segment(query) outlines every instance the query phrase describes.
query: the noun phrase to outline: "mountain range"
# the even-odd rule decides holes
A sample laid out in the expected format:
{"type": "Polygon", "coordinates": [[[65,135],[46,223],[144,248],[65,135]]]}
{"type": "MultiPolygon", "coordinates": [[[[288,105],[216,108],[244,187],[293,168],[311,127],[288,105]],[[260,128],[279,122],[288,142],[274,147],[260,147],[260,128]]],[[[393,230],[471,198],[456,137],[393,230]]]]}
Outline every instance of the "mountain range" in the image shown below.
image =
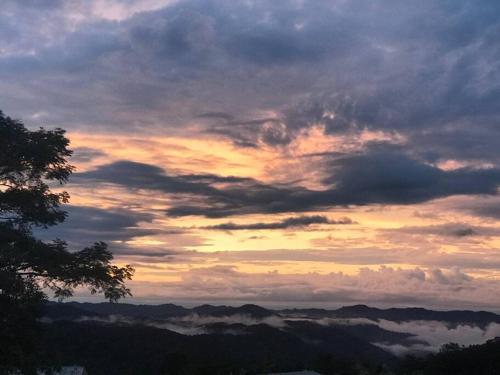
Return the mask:
{"type": "Polygon", "coordinates": [[[397,322],[412,321],[438,321],[453,324],[471,324],[482,326],[492,323],[500,323],[500,315],[491,312],[462,310],[438,311],[421,308],[396,308],[382,309],[361,305],[348,306],[333,310],[321,309],[296,309],[274,310],[268,309],[252,304],[247,304],[237,307],[228,306],[202,305],[190,309],[174,304],[148,305],[141,305],[122,303],[81,303],[75,302],[63,303],[49,302],[46,306],[44,313],[45,316],[56,319],[65,318],[75,318],[81,316],[97,316],[120,315],[132,318],[166,319],[177,317],[183,317],[195,314],[199,316],[226,317],[237,315],[244,315],[256,319],[262,319],[274,316],[278,316],[286,318],[301,318],[318,319],[325,318],[348,319],[362,318],[373,320],[383,319],[397,322]]]}

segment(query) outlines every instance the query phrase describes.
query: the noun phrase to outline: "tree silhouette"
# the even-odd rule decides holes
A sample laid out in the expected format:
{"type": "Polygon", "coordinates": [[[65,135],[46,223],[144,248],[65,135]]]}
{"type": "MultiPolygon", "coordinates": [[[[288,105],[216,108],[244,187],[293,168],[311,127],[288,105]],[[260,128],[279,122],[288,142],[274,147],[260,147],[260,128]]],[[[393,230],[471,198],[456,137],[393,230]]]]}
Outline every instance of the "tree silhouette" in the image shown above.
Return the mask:
{"type": "Polygon", "coordinates": [[[48,184],[65,184],[74,169],[67,161],[72,152],[68,148],[69,142],[63,129],[30,131],[20,122],[7,117],[0,110],[0,372],[9,373],[17,369],[25,373],[35,373],[35,368],[41,364],[36,345],[37,329],[36,319],[47,296],[45,291],[50,290],[60,299],[71,296],[75,287],[87,286],[92,293],[101,293],[112,302],[130,294],[130,290],[125,286],[125,281],[132,278],[133,270],[130,266],[120,267],[110,264],[113,258],[105,243],[98,242],[80,251],[69,251],[65,242],[58,239],[51,242],[43,242],[33,236],[33,228],[45,228],[63,222],[67,216],[60,206],[69,201],[68,192],[54,192],[48,184]]]}

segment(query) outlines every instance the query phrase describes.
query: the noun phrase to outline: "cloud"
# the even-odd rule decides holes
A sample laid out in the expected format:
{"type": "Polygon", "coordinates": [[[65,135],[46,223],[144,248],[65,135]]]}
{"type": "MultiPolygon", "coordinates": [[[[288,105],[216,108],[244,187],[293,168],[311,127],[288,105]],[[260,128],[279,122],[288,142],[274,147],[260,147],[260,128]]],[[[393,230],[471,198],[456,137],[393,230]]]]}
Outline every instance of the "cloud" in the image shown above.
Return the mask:
{"type": "Polygon", "coordinates": [[[484,219],[491,219],[494,223],[496,219],[500,219],[500,203],[497,197],[482,197],[482,199],[477,199],[471,202],[467,202],[460,206],[461,210],[473,215],[478,216],[484,219]]]}
{"type": "Polygon", "coordinates": [[[397,153],[384,153],[378,152],[336,158],[329,163],[330,176],[323,181],[331,186],[324,190],[311,190],[298,186],[274,186],[246,178],[217,176],[213,175],[169,175],[161,168],[146,164],[127,161],[122,161],[100,166],[93,170],[75,175],[77,183],[108,182],[120,185],[130,189],[141,189],[156,190],[168,194],[182,194],[202,198],[196,205],[180,203],[168,209],[167,213],[172,216],[202,215],[208,217],[221,217],[253,213],[297,212],[339,206],[377,204],[412,204],[455,195],[496,195],[500,177],[500,172],[497,168],[476,169],[464,168],[450,171],[444,170],[397,153]],[[215,183],[225,183],[224,187],[216,187],[215,183]]]}
{"type": "Polygon", "coordinates": [[[152,214],[136,212],[129,210],[107,210],[84,206],[69,206],[64,209],[68,212],[68,218],[61,224],[47,230],[38,230],[39,234],[45,238],[51,238],[56,235],[74,245],[83,246],[89,245],[89,241],[105,241],[109,242],[116,241],[126,241],[135,237],[139,237],[154,234],[154,230],[139,228],[140,222],[151,222],[153,218],[152,214]]]}
{"type": "Polygon", "coordinates": [[[379,342],[376,342],[371,344],[373,344],[393,354],[398,357],[403,357],[408,355],[415,354],[421,355],[422,353],[431,352],[433,351],[432,348],[425,344],[420,343],[408,345],[400,344],[391,344],[379,342]]]}
{"type": "Polygon", "coordinates": [[[4,111],[31,121],[36,113],[44,113],[43,122],[74,128],[137,129],[141,126],[160,132],[185,128],[201,113],[225,113],[204,129],[234,140],[238,146],[285,145],[312,126],[321,125],[327,135],[350,134],[355,137],[364,129],[404,134],[409,150],[430,161],[453,159],[498,162],[499,78],[497,35],[500,23],[494,15],[500,10],[495,1],[480,5],[470,0],[438,4],[426,0],[417,7],[408,7],[391,0],[376,4],[366,1],[321,1],[309,4],[289,0],[278,4],[264,2],[182,1],[175,2],[158,0],[101,2],[103,1],[76,1],[71,7],[60,1],[23,2],[7,1],[1,9],[0,36],[3,42],[0,57],[2,88],[6,93],[4,111]]]}
{"type": "Polygon", "coordinates": [[[500,181],[500,170],[493,168],[479,169],[463,168],[450,171],[443,170],[398,152],[386,152],[377,150],[357,155],[350,155],[332,160],[330,164],[333,171],[330,177],[325,178],[324,182],[334,184],[333,195],[345,204],[390,203],[403,204],[416,203],[447,196],[465,194],[484,194],[495,195],[500,181]]]}
{"type": "Polygon", "coordinates": [[[385,320],[381,320],[376,324],[382,328],[390,331],[410,333],[416,336],[416,339],[426,342],[428,345],[393,346],[380,344],[378,346],[392,351],[398,355],[403,355],[416,350],[423,350],[437,352],[442,345],[452,342],[467,346],[481,344],[500,335],[500,325],[496,323],[491,323],[484,328],[473,325],[458,325],[451,328],[446,322],[430,321],[418,321],[396,322],[385,320]]]}
{"type": "Polygon", "coordinates": [[[98,241],[106,242],[113,253],[117,256],[159,257],[165,261],[165,256],[176,254],[178,250],[151,247],[141,248],[135,247],[126,242],[143,237],[163,235],[175,238],[182,243],[179,239],[184,234],[180,229],[164,227],[160,228],[148,227],[155,218],[152,214],[125,209],[103,209],[86,206],[69,206],[64,208],[68,214],[67,219],[59,225],[45,229],[39,228],[34,230],[38,238],[49,241],[58,238],[67,242],[70,247],[76,250],[90,245],[98,241]]]}
{"type": "Polygon", "coordinates": [[[408,264],[421,267],[443,267],[449,269],[486,270],[500,268],[500,252],[491,248],[468,250],[463,249],[452,253],[428,248],[424,242],[423,248],[415,248],[415,246],[405,246],[388,248],[366,247],[350,247],[340,242],[335,245],[329,244],[322,249],[293,250],[281,249],[268,250],[222,251],[211,253],[221,262],[245,262],[258,264],[298,262],[306,262],[329,263],[341,265],[356,265],[377,266],[381,264],[408,264]]]}
{"type": "Polygon", "coordinates": [[[144,282],[134,281],[130,284],[139,295],[160,299],[167,295],[170,300],[183,301],[205,301],[220,302],[251,301],[262,305],[309,306],[336,306],[344,304],[363,303],[379,306],[414,306],[475,308],[495,308],[495,302],[498,297],[498,281],[471,277],[458,270],[448,269],[439,269],[444,278],[436,277],[436,268],[428,269],[416,268],[406,269],[382,267],[378,269],[360,268],[358,273],[350,275],[339,272],[323,274],[311,272],[306,274],[285,274],[274,272],[246,273],[227,266],[197,268],[180,274],[182,280],[178,282],[144,282]]]}
{"type": "Polygon", "coordinates": [[[281,328],[287,325],[284,319],[278,316],[271,316],[260,319],[251,317],[252,316],[241,314],[236,314],[229,316],[200,316],[197,314],[192,314],[179,318],[170,319],[171,322],[179,324],[181,323],[199,326],[217,323],[234,324],[240,324],[248,326],[261,324],[265,324],[274,327],[281,328]]]}
{"type": "Polygon", "coordinates": [[[263,144],[274,145],[281,145],[288,144],[292,139],[284,123],[278,118],[271,118],[267,117],[242,120],[237,120],[231,114],[225,113],[206,113],[197,117],[206,120],[207,126],[206,132],[210,134],[222,135],[231,139],[236,146],[243,147],[258,147],[263,144]]]}
{"type": "Polygon", "coordinates": [[[169,175],[161,168],[153,165],[125,160],[121,160],[108,164],[102,165],[93,170],[75,174],[73,178],[78,182],[82,180],[86,182],[108,182],[120,185],[134,189],[142,189],[159,190],[168,193],[182,193],[206,195],[217,195],[218,190],[212,187],[211,184],[220,183],[244,183],[251,182],[251,179],[235,177],[223,177],[215,175],[207,174],[169,175]]]}
{"type": "Polygon", "coordinates": [[[73,149],[73,154],[71,158],[71,162],[76,163],[84,163],[89,162],[95,159],[106,156],[106,153],[105,153],[101,150],[89,147],[80,147],[73,149]]]}
{"type": "Polygon", "coordinates": [[[381,231],[395,236],[414,235],[441,236],[445,241],[450,241],[450,238],[460,239],[475,238],[483,236],[486,237],[495,237],[500,236],[500,229],[494,226],[487,226],[473,225],[461,222],[451,222],[447,223],[431,225],[409,226],[405,226],[393,229],[385,229],[381,231]]]}
{"type": "Polygon", "coordinates": [[[216,225],[203,227],[203,229],[216,230],[225,230],[229,231],[236,230],[265,230],[282,229],[306,227],[316,224],[339,225],[354,224],[355,222],[348,218],[343,218],[336,220],[331,220],[324,216],[318,215],[312,216],[304,216],[290,217],[277,222],[241,224],[237,224],[229,222],[216,225]]]}
{"type": "Polygon", "coordinates": [[[450,233],[454,236],[459,237],[464,237],[476,235],[477,233],[474,229],[465,227],[466,228],[458,228],[451,232],[453,233],[450,233]]]}

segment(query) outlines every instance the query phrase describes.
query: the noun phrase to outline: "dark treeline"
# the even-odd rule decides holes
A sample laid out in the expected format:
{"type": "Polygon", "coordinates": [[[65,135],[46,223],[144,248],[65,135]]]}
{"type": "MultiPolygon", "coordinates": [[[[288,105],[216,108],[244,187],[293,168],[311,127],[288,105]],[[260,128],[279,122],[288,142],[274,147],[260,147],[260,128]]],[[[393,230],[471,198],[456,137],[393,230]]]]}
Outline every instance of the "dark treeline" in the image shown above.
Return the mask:
{"type": "Polygon", "coordinates": [[[131,266],[119,267],[112,263],[113,256],[105,243],[96,242],[83,249],[70,248],[62,239],[43,241],[36,237],[34,229],[42,230],[65,221],[67,214],[62,207],[69,201],[69,194],[64,191],[52,191],[51,187],[66,183],[75,168],[67,162],[73,152],[68,148],[69,142],[63,129],[47,130],[42,128],[33,131],[26,128],[23,123],[6,116],[0,110],[0,374],[16,374],[37,375],[39,369],[49,364],[41,353],[44,348],[39,342],[39,332],[41,328],[38,323],[42,307],[48,297],[47,292],[51,291],[53,296],[63,299],[71,296],[76,287],[89,287],[91,293],[101,293],[112,302],[131,294],[125,283],[134,274],[131,266]]]}

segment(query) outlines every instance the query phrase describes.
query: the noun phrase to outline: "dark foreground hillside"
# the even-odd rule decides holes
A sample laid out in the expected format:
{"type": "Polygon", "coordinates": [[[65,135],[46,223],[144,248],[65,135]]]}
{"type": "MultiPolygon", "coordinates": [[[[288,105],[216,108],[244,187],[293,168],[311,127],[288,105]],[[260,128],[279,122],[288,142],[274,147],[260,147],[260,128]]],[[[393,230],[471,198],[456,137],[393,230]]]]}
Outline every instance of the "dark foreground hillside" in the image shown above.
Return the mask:
{"type": "MultiPolygon", "coordinates": [[[[310,343],[296,336],[262,325],[252,327],[245,335],[214,334],[187,336],[166,330],[142,326],[103,325],[92,323],[61,322],[46,325],[44,329],[44,346],[51,348],[52,360],[62,365],[75,364],[85,366],[90,375],[137,374],[204,375],[254,374],[269,371],[289,371],[307,368],[315,370],[324,375],[475,375],[500,375],[500,340],[490,340],[485,344],[466,347],[450,344],[442,348],[439,353],[420,358],[409,357],[399,360],[375,351],[366,356],[366,346],[360,345],[358,355],[339,355],[338,348],[332,343],[319,346],[309,331],[310,343]]],[[[346,346],[352,345],[351,338],[346,337],[346,346]]]]}
{"type": "Polygon", "coordinates": [[[500,374],[500,339],[497,338],[482,345],[473,345],[469,347],[461,347],[455,344],[451,344],[444,346],[438,354],[428,356],[424,358],[408,358],[402,361],[398,366],[397,374],[404,375],[493,375],[500,374]]]}
{"type": "Polygon", "coordinates": [[[313,330],[307,332],[307,340],[294,332],[287,332],[264,325],[258,325],[247,327],[238,327],[246,330],[241,334],[225,334],[217,333],[189,336],[176,333],[168,330],[138,325],[106,325],[93,323],[76,323],[67,321],[44,325],[45,346],[51,348],[57,355],[56,360],[62,364],[78,364],[86,367],[90,375],[135,374],[235,374],[246,373],[251,374],[266,371],[291,370],[309,367],[316,367],[333,360],[330,358],[343,358],[343,361],[334,361],[340,365],[352,361],[375,364],[395,361],[394,357],[380,349],[344,332],[320,332],[313,330]]]}

